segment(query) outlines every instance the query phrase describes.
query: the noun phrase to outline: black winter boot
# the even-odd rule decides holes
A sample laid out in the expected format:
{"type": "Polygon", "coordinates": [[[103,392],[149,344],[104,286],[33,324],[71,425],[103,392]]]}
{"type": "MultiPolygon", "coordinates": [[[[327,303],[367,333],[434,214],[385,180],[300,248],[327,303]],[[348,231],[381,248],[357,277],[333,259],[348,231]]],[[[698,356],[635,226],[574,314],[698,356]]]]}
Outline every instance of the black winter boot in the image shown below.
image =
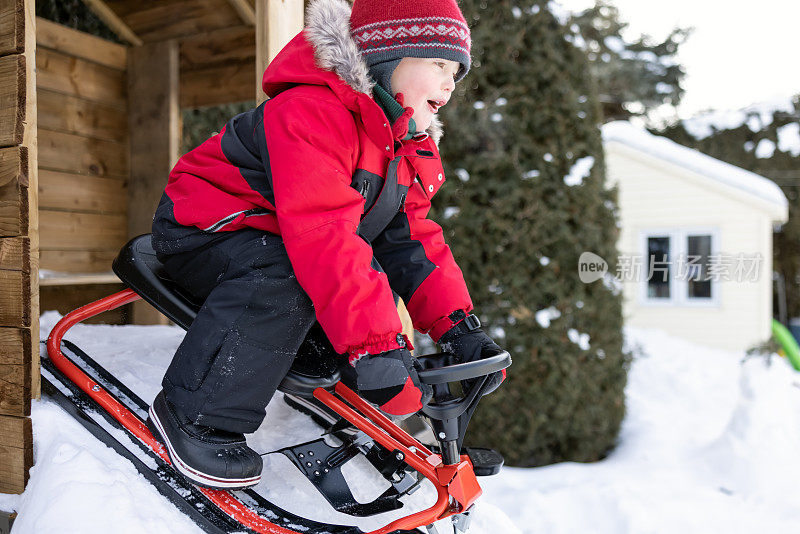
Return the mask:
{"type": "Polygon", "coordinates": [[[244,435],[193,424],[187,420],[182,419],[166,399],[162,390],[156,397],[149,411],[147,426],[153,434],[166,448],[173,466],[179,472],[195,484],[209,488],[230,490],[252,486],[259,483],[263,465],[261,456],[247,446],[244,435]]]}

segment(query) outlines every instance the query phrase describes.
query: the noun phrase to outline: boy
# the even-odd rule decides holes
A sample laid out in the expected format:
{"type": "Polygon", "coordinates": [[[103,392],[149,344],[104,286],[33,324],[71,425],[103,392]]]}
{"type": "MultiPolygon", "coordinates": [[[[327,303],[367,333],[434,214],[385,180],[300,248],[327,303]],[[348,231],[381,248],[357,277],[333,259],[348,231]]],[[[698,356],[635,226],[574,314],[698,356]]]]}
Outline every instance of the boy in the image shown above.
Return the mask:
{"type": "MultiPolygon", "coordinates": [[[[258,484],[262,466],[261,457],[246,445],[244,434],[254,432],[264,419],[266,406],[299,351],[345,353],[356,375],[359,394],[391,415],[416,413],[430,398],[431,387],[421,384],[397,313],[393,291],[404,299],[415,326],[467,362],[501,350],[478,327],[463,277],[444,241],[440,227],[426,219],[432,197],[445,180],[436,144],[442,132],[435,115],[470,68],[470,32],[455,0],[424,0],[418,4],[399,0],[356,0],[352,8],[343,0],[318,0],[307,7],[307,27],[284,48],[264,72],[262,87],[271,100],[230,120],[222,130],[176,163],[153,221],[153,245],[170,276],[203,305],[177,351],[150,410],[148,425],[165,445],[177,470],[199,485],[229,489],[258,484]]],[[[498,386],[504,375],[493,378],[498,386]]]]}

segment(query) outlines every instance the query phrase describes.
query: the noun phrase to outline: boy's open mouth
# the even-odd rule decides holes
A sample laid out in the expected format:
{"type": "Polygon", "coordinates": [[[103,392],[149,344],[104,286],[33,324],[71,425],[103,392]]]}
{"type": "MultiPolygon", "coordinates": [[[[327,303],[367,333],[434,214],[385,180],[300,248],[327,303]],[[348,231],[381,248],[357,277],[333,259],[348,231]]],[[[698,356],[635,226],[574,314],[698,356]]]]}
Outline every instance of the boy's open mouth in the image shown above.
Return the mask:
{"type": "Polygon", "coordinates": [[[429,106],[429,107],[433,113],[437,113],[438,109],[445,104],[445,101],[439,100],[428,100],[427,102],[429,106]]]}

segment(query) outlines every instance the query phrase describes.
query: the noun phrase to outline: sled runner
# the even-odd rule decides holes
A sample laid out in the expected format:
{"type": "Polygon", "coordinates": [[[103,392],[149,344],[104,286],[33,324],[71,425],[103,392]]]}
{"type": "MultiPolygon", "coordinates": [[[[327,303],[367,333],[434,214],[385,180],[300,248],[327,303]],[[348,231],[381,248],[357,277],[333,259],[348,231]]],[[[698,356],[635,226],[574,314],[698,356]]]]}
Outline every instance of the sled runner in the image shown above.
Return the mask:
{"type": "MultiPolygon", "coordinates": [[[[461,449],[468,422],[487,387],[487,376],[511,365],[510,356],[505,352],[476,362],[453,364],[450,354],[441,354],[418,357],[424,368],[418,376],[435,390],[432,402],[421,411],[434,432],[439,445],[430,448],[415,439],[345,385],[338,367],[341,362],[298,357],[280,386],[288,404],[311,415],[341,445],[331,445],[324,437],[275,451],[288,457],[336,511],[360,518],[402,508],[399,498],[416,490],[424,478],[432,483],[438,495],[434,505],[396,520],[369,534],[410,531],[423,527],[434,533],[433,522],[450,517],[456,534],[467,531],[471,506],[482,493],[475,474],[496,474],[503,458],[488,449],[461,449]],[[363,455],[386,480],[390,487],[373,502],[360,503],[355,500],[340,468],[357,455],[363,455]],[[463,391],[454,394],[449,384],[469,380],[463,391]]],[[[133,463],[154,486],[208,532],[226,532],[363,534],[359,528],[345,525],[328,525],[299,517],[270,503],[253,489],[226,491],[194,486],[172,468],[168,454],[145,426],[148,405],[76,346],[61,338],[72,326],[92,316],[143,298],[181,327],[188,329],[200,305],[191,301],[165,274],[151,247],[149,234],[130,240],[113,263],[114,271],[129,288],[69,313],[53,329],[47,342],[48,358],[42,360],[43,389],[95,435],[133,463]]]]}

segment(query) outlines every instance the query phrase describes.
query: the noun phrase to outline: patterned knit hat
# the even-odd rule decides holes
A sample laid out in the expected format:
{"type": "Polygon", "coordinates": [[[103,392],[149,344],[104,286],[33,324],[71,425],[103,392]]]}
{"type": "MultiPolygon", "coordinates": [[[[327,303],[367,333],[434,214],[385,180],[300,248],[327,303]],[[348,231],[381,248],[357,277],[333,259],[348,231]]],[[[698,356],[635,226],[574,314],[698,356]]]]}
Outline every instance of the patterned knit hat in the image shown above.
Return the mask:
{"type": "Polygon", "coordinates": [[[401,57],[440,58],[447,59],[461,63],[455,81],[463,79],[470,67],[470,30],[455,0],[420,0],[413,2],[406,0],[354,0],[350,19],[351,33],[369,68],[380,63],[394,61],[391,71],[401,57]]]}

